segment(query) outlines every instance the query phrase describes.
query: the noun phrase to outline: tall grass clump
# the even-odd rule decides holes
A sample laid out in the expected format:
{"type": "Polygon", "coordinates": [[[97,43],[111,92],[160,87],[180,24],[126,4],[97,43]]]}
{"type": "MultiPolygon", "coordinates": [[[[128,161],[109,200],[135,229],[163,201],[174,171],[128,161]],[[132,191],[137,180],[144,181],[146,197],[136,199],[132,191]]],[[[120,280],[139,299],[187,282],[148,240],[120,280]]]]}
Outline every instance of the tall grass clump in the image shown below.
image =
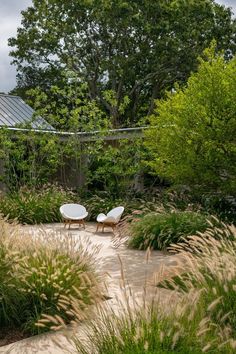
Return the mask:
{"type": "Polygon", "coordinates": [[[0,328],[18,328],[29,334],[44,332],[50,329],[59,329],[70,323],[81,321],[86,315],[89,305],[93,304],[101,298],[99,280],[94,270],[92,256],[68,235],[65,237],[54,232],[45,236],[42,232],[36,235],[23,233],[17,226],[8,225],[0,219],[0,328]]]}
{"type": "Polygon", "coordinates": [[[150,213],[138,219],[131,223],[130,230],[131,235],[129,241],[129,246],[133,248],[144,249],[148,248],[161,250],[167,248],[170,244],[179,242],[182,238],[196,233],[205,231],[208,227],[207,218],[205,215],[197,212],[189,211],[177,211],[175,210],[171,212],[165,211],[161,213],[150,213]]]}
{"type": "Polygon", "coordinates": [[[59,209],[61,205],[67,202],[72,202],[75,200],[75,196],[72,192],[63,190],[61,187],[50,185],[41,188],[40,190],[36,189],[29,189],[26,187],[22,188],[18,191],[16,191],[1,197],[0,200],[0,212],[11,220],[17,219],[20,223],[27,224],[35,224],[44,223],[57,222],[61,220],[59,209]]]}
{"type": "MultiPolygon", "coordinates": [[[[159,288],[159,297],[153,299],[148,305],[146,300],[143,306],[136,307],[131,311],[130,300],[127,296],[127,304],[120,316],[104,311],[97,321],[93,321],[87,329],[87,338],[83,340],[75,338],[78,354],[88,354],[92,352],[98,354],[110,354],[112,349],[112,354],[137,354],[178,353],[185,354],[190,353],[199,354],[205,352],[231,354],[235,353],[236,347],[236,259],[236,228],[232,226],[224,226],[223,229],[209,229],[200,236],[191,236],[182,245],[173,246],[174,252],[178,251],[182,260],[182,269],[183,273],[166,282],[162,280],[161,285],[171,290],[169,296],[159,288]],[[162,299],[164,293],[166,302],[162,299]]],[[[161,278],[161,274],[157,274],[157,279],[161,278]]]]}
{"type": "Polygon", "coordinates": [[[187,293],[193,288],[201,292],[200,301],[200,307],[206,314],[211,326],[219,331],[219,335],[226,335],[228,331],[236,340],[236,227],[232,225],[225,225],[223,229],[217,228],[209,228],[204,234],[197,236],[192,236],[188,237],[187,241],[175,246],[171,248],[175,253],[177,250],[186,261],[185,268],[187,272],[185,271],[168,282],[166,282],[167,287],[172,286],[180,291],[187,293]]]}

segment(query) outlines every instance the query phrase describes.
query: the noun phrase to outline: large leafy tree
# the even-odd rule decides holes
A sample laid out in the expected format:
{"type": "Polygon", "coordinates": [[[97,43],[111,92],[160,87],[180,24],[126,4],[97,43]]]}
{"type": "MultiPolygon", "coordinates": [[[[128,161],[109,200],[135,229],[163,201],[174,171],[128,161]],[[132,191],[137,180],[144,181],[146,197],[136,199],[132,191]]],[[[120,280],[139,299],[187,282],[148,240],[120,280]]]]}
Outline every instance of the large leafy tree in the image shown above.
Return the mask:
{"type": "Polygon", "coordinates": [[[205,51],[206,59],[200,59],[200,65],[198,71],[189,78],[187,86],[183,89],[177,88],[177,92],[168,94],[168,98],[159,102],[156,112],[150,117],[151,127],[147,133],[146,143],[149,149],[150,159],[150,165],[157,174],[169,178],[176,184],[184,184],[192,187],[197,186],[199,191],[231,193],[235,195],[236,187],[236,68],[236,58],[226,63],[223,55],[214,55],[214,45],[210,49],[205,51]]]}
{"type": "Polygon", "coordinates": [[[67,70],[74,73],[78,79],[78,83],[87,82],[90,98],[95,100],[112,118],[113,127],[129,122],[135,123],[140,117],[152,111],[155,99],[162,97],[164,91],[172,87],[174,82],[184,83],[191,71],[196,69],[196,58],[214,37],[217,41],[219,49],[227,49],[229,54],[235,51],[235,23],[232,19],[231,11],[210,0],[137,0],[133,1],[117,0],[33,0],[33,5],[23,12],[22,26],[18,30],[16,38],[11,38],[8,43],[14,48],[11,53],[18,68],[18,88],[24,85],[28,88],[39,85],[43,89],[47,89],[51,82],[55,85],[65,85],[59,72],[67,70]]]}

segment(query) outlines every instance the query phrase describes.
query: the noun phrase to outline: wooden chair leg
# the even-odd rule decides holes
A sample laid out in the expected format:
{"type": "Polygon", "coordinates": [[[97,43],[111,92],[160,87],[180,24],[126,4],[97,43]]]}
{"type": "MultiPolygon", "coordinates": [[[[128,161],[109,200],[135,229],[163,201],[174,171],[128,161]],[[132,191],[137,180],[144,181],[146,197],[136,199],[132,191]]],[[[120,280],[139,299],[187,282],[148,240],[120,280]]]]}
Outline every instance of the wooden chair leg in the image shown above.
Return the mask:
{"type": "Polygon", "coordinates": [[[105,224],[103,222],[102,227],[102,232],[104,232],[105,224]]]}
{"type": "Polygon", "coordinates": [[[83,219],[82,222],[84,228],[85,230],[85,221],[83,219]]]}
{"type": "Polygon", "coordinates": [[[98,232],[100,224],[101,223],[97,223],[96,232],[98,232]]]}

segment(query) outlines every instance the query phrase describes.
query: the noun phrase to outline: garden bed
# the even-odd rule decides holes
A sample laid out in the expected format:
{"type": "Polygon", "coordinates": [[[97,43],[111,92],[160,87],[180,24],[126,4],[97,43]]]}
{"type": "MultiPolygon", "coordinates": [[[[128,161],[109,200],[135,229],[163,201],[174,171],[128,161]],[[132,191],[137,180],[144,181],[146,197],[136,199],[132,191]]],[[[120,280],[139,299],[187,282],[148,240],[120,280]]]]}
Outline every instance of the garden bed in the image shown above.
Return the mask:
{"type": "Polygon", "coordinates": [[[23,333],[25,332],[21,330],[16,328],[12,328],[4,327],[6,328],[1,328],[0,335],[0,347],[5,346],[12,343],[16,342],[29,337],[29,334],[23,333]]]}
{"type": "Polygon", "coordinates": [[[87,317],[87,313],[90,306],[102,300],[102,289],[99,278],[94,269],[92,255],[85,251],[80,244],[72,239],[69,235],[60,235],[53,231],[45,235],[41,229],[38,233],[26,232],[18,226],[10,226],[4,221],[0,221],[0,293],[1,297],[0,306],[0,328],[2,345],[31,336],[49,331],[65,328],[68,324],[80,322],[87,317]]]}

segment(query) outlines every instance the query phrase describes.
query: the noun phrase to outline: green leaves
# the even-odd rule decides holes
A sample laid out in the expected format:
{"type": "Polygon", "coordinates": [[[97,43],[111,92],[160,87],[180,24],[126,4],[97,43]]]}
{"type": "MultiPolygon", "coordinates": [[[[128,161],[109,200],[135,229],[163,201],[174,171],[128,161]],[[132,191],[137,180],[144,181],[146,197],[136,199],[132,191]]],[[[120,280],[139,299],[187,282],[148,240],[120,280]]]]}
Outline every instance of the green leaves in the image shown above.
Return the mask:
{"type": "Polygon", "coordinates": [[[159,174],[169,178],[176,184],[200,185],[204,190],[221,191],[228,193],[234,193],[236,184],[235,175],[235,162],[236,158],[235,149],[236,123],[235,119],[236,109],[236,63],[235,59],[225,63],[224,57],[214,55],[215,49],[214,45],[204,53],[207,59],[202,59],[197,73],[191,75],[185,88],[178,88],[175,94],[169,94],[166,100],[159,102],[156,112],[150,119],[152,127],[146,134],[146,144],[151,154],[149,165],[159,174]]]}
{"type": "Polygon", "coordinates": [[[72,202],[77,200],[76,196],[70,191],[66,191],[56,186],[46,185],[42,187],[41,186],[40,190],[34,189],[22,188],[18,191],[16,191],[1,198],[0,203],[0,213],[7,217],[11,220],[17,219],[20,223],[25,224],[37,224],[54,222],[61,221],[61,216],[59,210],[61,205],[67,202],[72,202]]]}
{"type": "Polygon", "coordinates": [[[67,2],[59,0],[51,1],[34,1],[33,6],[23,12],[22,27],[18,30],[16,38],[11,38],[8,43],[15,49],[10,52],[19,71],[18,88],[34,88],[38,85],[46,92],[54,84],[62,88],[66,87],[63,77],[63,71],[70,71],[78,85],[85,82],[88,88],[89,98],[95,100],[101,110],[109,115],[114,126],[127,125],[127,121],[134,124],[146,114],[152,112],[155,99],[163,97],[166,89],[173,87],[174,82],[184,83],[191,72],[196,69],[197,57],[213,38],[217,39],[219,48],[235,52],[235,44],[234,37],[235,25],[229,11],[209,0],[180,1],[156,1],[148,0],[139,2],[118,0],[114,1],[101,0],[97,1],[80,1],[74,0],[67,2]]]}
{"type": "Polygon", "coordinates": [[[18,131],[13,134],[12,131],[8,131],[2,130],[0,134],[0,150],[4,159],[4,170],[5,168],[4,178],[5,182],[10,190],[19,188],[22,185],[29,184],[27,185],[35,186],[47,182],[56,171],[60,163],[61,146],[58,143],[58,137],[52,134],[38,133],[32,130],[26,131],[18,131]]]}
{"type": "Polygon", "coordinates": [[[183,237],[194,235],[199,232],[204,232],[208,226],[206,216],[197,212],[183,211],[185,212],[177,211],[171,211],[173,212],[154,213],[150,213],[131,224],[131,233],[132,235],[129,241],[130,248],[131,247],[142,249],[147,249],[147,248],[163,250],[170,246],[172,244],[180,242],[183,237]]]}

